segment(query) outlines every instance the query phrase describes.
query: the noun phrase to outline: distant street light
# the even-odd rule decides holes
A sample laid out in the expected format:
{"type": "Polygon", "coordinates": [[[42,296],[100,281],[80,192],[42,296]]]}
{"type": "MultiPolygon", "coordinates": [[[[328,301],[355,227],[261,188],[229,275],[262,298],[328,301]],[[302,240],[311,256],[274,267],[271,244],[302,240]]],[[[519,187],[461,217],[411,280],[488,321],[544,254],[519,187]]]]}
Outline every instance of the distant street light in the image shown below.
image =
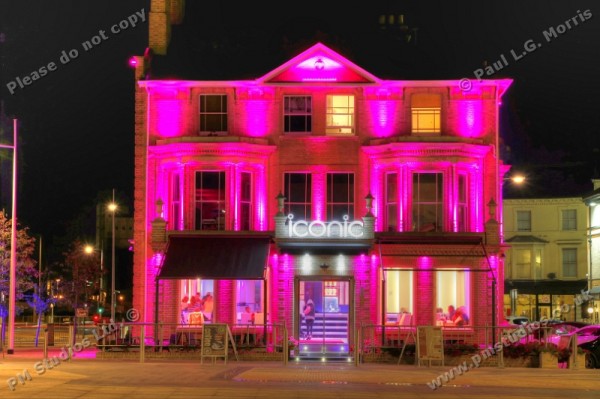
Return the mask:
{"type": "Polygon", "coordinates": [[[112,234],[111,241],[112,239],[111,262],[111,318],[116,321],[116,301],[115,294],[116,296],[115,285],[115,214],[117,210],[117,205],[115,201],[115,191],[113,188],[113,196],[112,201],[107,207],[108,211],[111,212],[112,226],[112,234]]]}

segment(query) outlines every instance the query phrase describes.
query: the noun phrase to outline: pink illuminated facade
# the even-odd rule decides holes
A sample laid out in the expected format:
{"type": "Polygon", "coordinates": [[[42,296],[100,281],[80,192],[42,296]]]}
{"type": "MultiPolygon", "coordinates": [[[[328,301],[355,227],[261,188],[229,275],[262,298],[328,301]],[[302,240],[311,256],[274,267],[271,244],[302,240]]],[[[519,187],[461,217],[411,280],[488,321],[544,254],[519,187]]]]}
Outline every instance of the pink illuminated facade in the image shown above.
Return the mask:
{"type": "Polygon", "coordinates": [[[156,80],[142,79],[143,57],[137,57],[135,210],[134,303],[146,322],[191,323],[190,313],[202,313],[202,322],[244,323],[248,306],[259,322],[283,323],[296,338],[351,343],[360,325],[446,325],[471,331],[473,326],[495,325],[502,318],[503,264],[500,225],[501,183],[506,169],[498,155],[498,115],[501,97],[511,84],[510,79],[484,80],[463,91],[458,80],[418,81],[380,79],[319,42],[276,69],[254,80],[220,81],[156,80]],[[301,313],[309,298],[316,304],[313,331],[307,331],[301,313]],[[192,298],[211,294],[210,307],[192,309],[192,298]],[[460,320],[450,321],[449,306],[466,315],[460,320]]]}

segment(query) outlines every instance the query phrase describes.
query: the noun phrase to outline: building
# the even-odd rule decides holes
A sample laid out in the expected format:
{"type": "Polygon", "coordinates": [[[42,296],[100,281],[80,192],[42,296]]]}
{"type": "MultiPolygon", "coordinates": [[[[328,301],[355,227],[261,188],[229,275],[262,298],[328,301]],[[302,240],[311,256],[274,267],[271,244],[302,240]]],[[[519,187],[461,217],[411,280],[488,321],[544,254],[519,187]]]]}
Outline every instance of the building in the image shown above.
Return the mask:
{"type": "Polygon", "coordinates": [[[600,179],[593,179],[593,191],[584,197],[584,201],[587,207],[589,224],[587,232],[588,252],[588,284],[589,294],[593,297],[592,301],[586,303],[588,316],[594,323],[600,321],[600,313],[598,307],[600,303],[600,179]]]}
{"type": "MultiPolygon", "coordinates": [[[[150,49],[132,61],[136,68],[136,136],[134,226],[134,305],[145,322],[192,323],[189,311],[197,294],[212,294],[211,309],[200,317],[205,322],[242,323],[248,306],[258,322],[283,323],[292,336],[309,341],[301,313],[310,298],[316,311],[311,343],[345,343],[334,351],[348,351],[360,326],[389,324],[438,325],[446,323],[466,334],[482,334],[471,327],[496,324],[502,316],[504,280],[500,222],[502,198],[501,183],[507,168],[498,157],[498,113],[502,96],[511,84],[511,79],[484,80],[465,90],[460,80],[411,81],[381,79],[322,43],[317,43],[263,75],[249,80],[215,81],[153,76],[151,67],[165,56],[171,21],[181,21],[181,8],[174,15],[154,1],[150,19],[150,49]],[[468,315],[461,324],[441,319],[450,306],[468,315]]],[[[334,350],[324,345],[320,351],[334,350]]]]}
{"type": "Polygon", "coordinates": [[[580,321],[587,316],[577,300],[588,287],[586,276],[588,271],[587,230],[588,211],[581,197],[560,198],[505,199],[503,206],[503,225],[505,241],[510,247],[505,254],[504,315],[528,316],[531,320],[539,320],[543,318],[559,318],[569,321],[580,321]]]}

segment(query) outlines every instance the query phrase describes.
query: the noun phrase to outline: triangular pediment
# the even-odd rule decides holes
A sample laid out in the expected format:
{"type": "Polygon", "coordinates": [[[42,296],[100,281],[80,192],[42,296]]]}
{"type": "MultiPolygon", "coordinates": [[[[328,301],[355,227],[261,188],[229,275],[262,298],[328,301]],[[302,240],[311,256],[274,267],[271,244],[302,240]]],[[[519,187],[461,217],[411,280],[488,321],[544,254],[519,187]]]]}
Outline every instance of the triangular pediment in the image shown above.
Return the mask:
{"type": "Polygon", "coordinates": [[[377,83],[379,79],[321,43],[317,43],[289,61],[262,77],[259,81],[266,84],[271,83],[345,83],[362,84],[377,83]]]}

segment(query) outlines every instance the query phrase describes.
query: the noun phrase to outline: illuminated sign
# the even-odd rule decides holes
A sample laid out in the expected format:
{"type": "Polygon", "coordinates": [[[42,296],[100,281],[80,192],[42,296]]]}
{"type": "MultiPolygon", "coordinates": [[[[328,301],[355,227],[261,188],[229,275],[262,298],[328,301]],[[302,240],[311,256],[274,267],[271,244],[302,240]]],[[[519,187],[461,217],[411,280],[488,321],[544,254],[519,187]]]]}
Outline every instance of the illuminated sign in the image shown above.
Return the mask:
{"type": "Polygon", "coordinates": [[[317,221],[313,221],[309,222],[304,220],[293,221],[293,214],[288,214],[288,236],[295,238],[354,238],[358,239],[364,237],[364,226],[362,221],[356,221],[348,222],[348,215],[343,216],[344,222],[334,221],[329,222],[317,221]]]}

